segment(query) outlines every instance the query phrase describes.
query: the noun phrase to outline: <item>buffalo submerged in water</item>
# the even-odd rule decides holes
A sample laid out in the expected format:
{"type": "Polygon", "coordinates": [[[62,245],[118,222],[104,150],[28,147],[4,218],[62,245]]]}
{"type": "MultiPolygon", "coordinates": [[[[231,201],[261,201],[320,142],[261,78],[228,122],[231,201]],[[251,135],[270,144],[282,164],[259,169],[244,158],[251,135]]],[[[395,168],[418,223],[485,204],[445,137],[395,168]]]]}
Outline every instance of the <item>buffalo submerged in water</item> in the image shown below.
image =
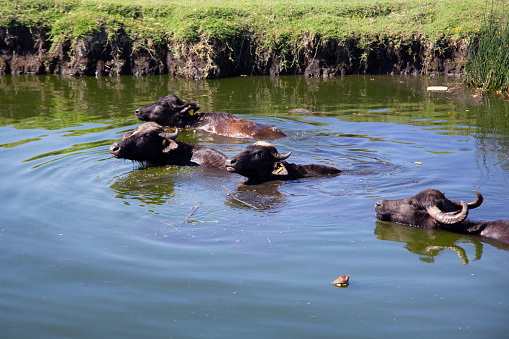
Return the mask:
{"type": "Polygon", "coordinates": [[[427,189],[410,198],[391,200],[381,200],[375,203],[376,218],[382,221],[388,221],[418,227],[430,229],[441,229],[457,233],[475,235],[494,240],[509,245],[509,220],[499,220],[486,222],[480,221],[470,221],[466,219],[470,210],[478,207],[483,203],[483,198],[481,194],[475,191],[477,196],[475,200],[468,203],[462,202],[457,202],[447,199],[443,193],[434,189],[427,189]]]}
{"type": "Polygon", "coordinates": [[[226,169],[230,172],[239,174],[248,178],[246,183],[251,184],[256,184],[274,180],[291,180],[308,177],[331,175],[339,175],[342,171],[333,167],[329,166],[315,164],[305,165],[298,165],[284,161],[291,155],[291,151],[286,154],[279,154],[276,148],[272,145],[263,141],[259,141],[247,147],[246,150],[236,155],[235,157],[227,159],[225,163],[226,169]]]}
{"type": "Polygon", "coordinates": [[[234,138],[274,139],[287,136],[283,132],[273,125],[261,124],[245,119],[236,117],[230,113],[222,112],[213,112],[207,113],[197,112],[199,109],[199,104],[192,102],[188,103],[182,100],[175,95],[169,95],[161,98],[155,103],[136,109],[135,114],[139,120],[155,122],[162,126],[194,129],[203,131],[223,137],[234,138]]]}
{"type": "Polygon", "coordinates": [[[177,165],[200,166],[224,169],[224,164],[227,157],[222,153],[211,148],[199,146],[194,146],[184,142],[176,141],[178,134],[178,129],[173,133],[165,131],[162,126],[152,122],[149,122],[137,127],[131,132],[124,134],[121,140],[111,145],[109,151],[112,156],[116,158],[142,162],[147,162],[158,165],[177,165]]]}

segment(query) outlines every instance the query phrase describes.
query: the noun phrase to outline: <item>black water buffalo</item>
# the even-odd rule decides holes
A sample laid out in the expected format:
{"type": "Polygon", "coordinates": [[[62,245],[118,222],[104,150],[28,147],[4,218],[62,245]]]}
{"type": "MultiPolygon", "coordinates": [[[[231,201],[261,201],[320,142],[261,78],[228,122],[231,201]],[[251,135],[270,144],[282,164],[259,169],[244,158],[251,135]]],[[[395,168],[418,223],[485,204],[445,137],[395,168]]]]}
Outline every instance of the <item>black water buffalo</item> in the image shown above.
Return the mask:
{"type": "Polygon", "coordinates": [[[375,203],[376,218],[382,221],[387,221],[431,229],[442,229],[457,233],[475,235],[495,240],[509,245],[509,220],[500,220],[488,222],[478,222],[466,220],[469,210],[479,207],[483,203],[483,198],[481,194],[475,191],[477,198],[471,203],[457,202],[447,199],[443,193],[437,190],[431,189],[427,189],[410,198],[394,200],[381,200],[375,203]]]}
{"type": "Polygon", "coordinates": [[[147,162],[159,165],[176,165],[199,166],[218,168],[224,169],[224,163],[227,158],[225,155],[213,149],[207,147],[195,146],[175,140],[178,135],[178,131],[171,133],[164,130],[163,127],[153,122],[149,122],[135,128],[133,132],[124,134],[121,140],[111,145],[109,150],[112,156],[118,158],[142,162],[147,162]]]}
{"type": "Polygon", "coordinates": [[[290,180],[307,177],[329,175],[336,175],[342,172],[342,171],[333,167],[313,164],[309,165],[298,165],[284,161],[291,155],[291,152],[283,155],[279,154],[275,147],[263,141],[259,141],[247,147],[246,150],[236,155],[235,157],[227,159],[225,163],[226,169],[230,172],[239,174],[247,178],[247,184],[256,184],[273,180],[290,180]]]}
{"type": "Polygon", "coordinates": [[[200,130],[220,136],[231,138],[240,138],[273,139],[287,136],[283,132],[273,125],[261,124],[245,119],[236,117],[230,113],[222,112],[215,112],[207,113],[197,112],[200,106],[196,103],[187,103],[179,98],[175,95],[169,95],[159,99],[158,101],[150,105],[136,109],[135,113],[138,120],[155,122],[163,126],[182,128],[188,128],[200,130]]]}

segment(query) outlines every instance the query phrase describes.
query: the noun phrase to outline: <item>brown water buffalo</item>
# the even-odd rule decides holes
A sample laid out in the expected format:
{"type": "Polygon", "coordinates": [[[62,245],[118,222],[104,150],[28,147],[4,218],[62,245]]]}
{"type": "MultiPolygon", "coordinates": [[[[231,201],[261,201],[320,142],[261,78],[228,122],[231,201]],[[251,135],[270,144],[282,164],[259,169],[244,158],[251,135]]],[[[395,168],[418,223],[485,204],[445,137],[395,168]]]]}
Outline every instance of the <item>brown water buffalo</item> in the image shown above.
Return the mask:
{"type": "Polygon", "coordinates": [[[139,120],[155,122],[163,126],[182,128],[187,128],[200,130],[223,137],[234,138],[273,139],[287,136],[283,132],[273,125],[261,124],[245,119],[236,117],[230,113],[222,112],[215,112],[207,113],[197,112],[200,106],[196,103],[188,103],[182,100],[175,95],[169,95],[159,99],[158,101],[150,105],[138,108],[135,112],[136,116],[139,120]]]}
{"type": "Polygon", "coordinates": [[[431,229],[442,229],[457,233],[475,235],[495,240],[509,245],[509,220],[500,220],[488,222],[473,221],[465,220],[470,210],[478,207],[483,203],[483,198],[481,194],[475,191],[477,198],[471,203],[457,202],[447,199],[443,193],[434,189],[427,189],[410,198],[394,200],[381,200],[375,203],[375,210],[377,219],[392,222],[431,229]]]}
{"type": "Polygon", "coordinates": [[[207,147],[195,146],[175,140],[178,135],[178,129],[173,133],[165,131],[163,127],[153,122],[149,122],[135,128],[133,132],[124,134],[121,140],[111,145],[109,150],[112,156],[116,158],[125,159],[142,162],[147,162],[159,165],[174,165],[203,166],[223,169],[225,161],[228,158],[223,154],[213,149],[207,147]]]}
{"type": "Polygon", "coordinates": [[[251,184],[256,184],[273,180],[292,180],[306,177],[330,175],[336,175],[342,172],[342,171],[333,167],[313,164],[309,165],[298,165],[284,161],[291,155],[291,152],[283,155],[278,153],[277,149],[273,145],[260,141],[246,147],[246,150],[236,155],[235,157],[227,159],[225,163],[226,169],[230,172],[239,174],[248,178],[246,183],[251,184]]]}

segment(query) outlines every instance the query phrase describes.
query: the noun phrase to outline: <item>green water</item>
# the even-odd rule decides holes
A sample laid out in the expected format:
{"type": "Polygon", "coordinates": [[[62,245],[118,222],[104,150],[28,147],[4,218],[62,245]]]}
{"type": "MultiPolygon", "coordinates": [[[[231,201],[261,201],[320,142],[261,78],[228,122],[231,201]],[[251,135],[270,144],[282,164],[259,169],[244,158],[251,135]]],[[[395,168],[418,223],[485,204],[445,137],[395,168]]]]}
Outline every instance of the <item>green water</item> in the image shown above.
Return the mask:
{"type": "MultiPolygon", "coordinates": [[[[169,77],[70,78],[54,76],[0,76],[0,190],[0,297],[2,338],[68,337],[91,338],[241,338],[346,338],[394,337],[399,338],[505,338],[509,335],[508,248],[472,237],[375,221],[374,204],[378,199],[409,197],[426,188],[438,188],[453,200],[474,200],[473,189],[484,194],[485,204],[469,214],[471,219],[485,220],[508,219],[509,102],[497,97],[480,98],[460,87],[457,78],[361,76],[326,79],[295,77],[248,77],[203,81],[191,81],[169,77]],[[170,93],[200,103],[202,111],[222,110],[263,123],[274,123],[289,136],[272,142],[282,154],[292,150],[291,162],[328,164],[347,171],[343,176],[244,186],[242,177],[224,171],[185,167],[147,167],[110,157],[108,147],[139,124],[133,110],[170,93]],[[350,286],[339,289],[330,283],[344,273],[350,275],[350,286]],[[427,86],[450,85],[450,92],[427,92],[427,86]],[[306,115],[289,113],[299,107],[315,113],[306,115]]],[[[178,139],[215,148],[232,157],[254,140],[233,140],[185,130],[178,139]]]]}

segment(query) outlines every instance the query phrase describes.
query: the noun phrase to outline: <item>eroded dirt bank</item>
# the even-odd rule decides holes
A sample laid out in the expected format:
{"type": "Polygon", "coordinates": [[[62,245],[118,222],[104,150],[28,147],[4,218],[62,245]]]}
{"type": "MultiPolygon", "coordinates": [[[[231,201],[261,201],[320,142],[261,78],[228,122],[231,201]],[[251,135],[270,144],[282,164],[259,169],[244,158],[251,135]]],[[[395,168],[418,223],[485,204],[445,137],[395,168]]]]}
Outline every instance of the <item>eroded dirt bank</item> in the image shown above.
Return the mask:
{"type": "Polygon", "coordinates": [[[132,41],[121,31],[112,36],[102,32],[74,40],[52,41],[48,33],[35,28],[19,27],[0,28],[0,74],[59,74],[96,76],[169,74],[192,78],[217,78],[241,75],[266,75],[303,74],[309,76],[333,76],[355,74],[462,74],[462,63],[468,53],[466,40],[452,41],[445,38],[432,43],[423,42],[419,36],[406,40],[373,39],[369,42],[354,38],[344,41],[331,39],[325,41],[313,36],[306,36],[295,46],[265,48],[254,35],[247,35],[233,47],[215,38],[204,38],[192,44],[180,44],[169,41],[164,44],[154,44],[149,41],[132,41]]]}

